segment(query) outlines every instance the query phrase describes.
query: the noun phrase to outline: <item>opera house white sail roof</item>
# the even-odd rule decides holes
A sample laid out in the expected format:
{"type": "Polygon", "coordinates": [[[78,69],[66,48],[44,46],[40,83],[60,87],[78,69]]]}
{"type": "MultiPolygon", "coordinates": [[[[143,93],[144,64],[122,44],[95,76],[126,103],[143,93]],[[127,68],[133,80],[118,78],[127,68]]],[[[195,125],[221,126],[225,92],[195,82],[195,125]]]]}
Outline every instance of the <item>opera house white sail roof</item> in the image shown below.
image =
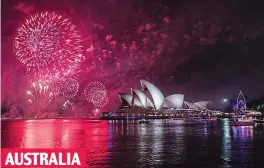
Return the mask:
{"type": "Polygon", "coordinates": [[[139,89],[131,89],[132,94],[133,96],[131,97],[134,97],[141,102],[141,106],[145,108],[152,107],[150,108],[154,108],[154,106],[152,102],[151,101],[143,91],[139,89]]]}
{"type": "Polygon", "coordinates": [[[165,98],[165,99],[164,103],[169,102],[175,106],[175,107],[172,108],[182,108],[184,97],[184,95],[182,94],[174,94],[172,95],[171,95],[165,98]]]}
{"type": "Polygon", "coordinates": [[[151,83],[147,81],[143,80],[140,80],[141,84],[142,90],[149,93],[151,97],[152,102],[153,102],[154,107],[156,110],[160,109],[164,101],[164,97],[160,90],[155,86],[151,83]]]}
{"type": "Polygon", "coordinates": [[[206,108],[210,102],[211,101],[200,101],[195,103],[187,102],[189,101],[184,101],[184,95],[182,94],[173,94],[168,96],[164,98],[163,94],[162,93],[156,86],[149,82],[145,80],[140,80],[141,86],[141,88],[137,89],[131,89],[131,94],[127,93],[119,93],[119,98],[120,96],[121,101],[129,105],[130,106],[135,106],[145,108],[151,108],[155,110],[158,110],[162,108],[164,108],[183,109],[183,105],[189,109],[200,110],[202,110],[206,108]]]}

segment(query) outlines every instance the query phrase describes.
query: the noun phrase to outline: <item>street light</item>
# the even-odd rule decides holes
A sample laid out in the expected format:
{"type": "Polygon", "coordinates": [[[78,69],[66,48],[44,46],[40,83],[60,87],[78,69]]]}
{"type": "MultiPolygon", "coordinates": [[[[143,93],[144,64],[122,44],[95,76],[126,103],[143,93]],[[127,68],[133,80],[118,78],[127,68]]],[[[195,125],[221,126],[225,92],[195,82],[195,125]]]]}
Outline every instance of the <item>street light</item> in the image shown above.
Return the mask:
{"type": "Polygon", "coordinates": [[[224,97],[223,102],[226,103],[227,101],[226,97],[225,99],[224,97]]]}

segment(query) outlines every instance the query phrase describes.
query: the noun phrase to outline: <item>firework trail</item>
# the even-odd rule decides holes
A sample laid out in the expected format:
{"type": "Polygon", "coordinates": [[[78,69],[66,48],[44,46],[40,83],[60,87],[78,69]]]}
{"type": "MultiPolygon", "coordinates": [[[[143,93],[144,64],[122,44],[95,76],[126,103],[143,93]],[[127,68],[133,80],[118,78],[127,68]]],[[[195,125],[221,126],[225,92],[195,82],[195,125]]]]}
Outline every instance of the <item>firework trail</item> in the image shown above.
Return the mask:
{"type": "Polygon", "coordinates": [[[91,82],[85,87],[84,91],[84,95],[87,101],[93,103],[95,107],[99,108],[100,107],[104,107],[108,102],[107,91],[105,87],[101,82],[95,81],[96,82],[91,82]]]}
{"type": "Polygon", "coordinates": [[[51,88],[50,87],[48,83],[39,81],[40,82],[36,82],[32,83],[32,89],[27,91],[27,94],[29,97],[28,101],[30,105],[31,105],[39,111],[42,111],[46,109],[48,105],[52,103],[54,99],[54,95],[51,88]]]}
{"type": "Polygon", "coordinates": [[[46,102],[51,102],[53,97],[53,93],[50,88],[48,84],[44,84],[40,82],[38,83],[32,83],[32,89],[33,87],[32,91],[27,91],[27,94],[30,95],[31,99],[30,97],[29,102],[33,103],[37,102],[41,103],[46,102]]]}
{"type": "Polygon", "coordinates": [[[17,34],[14,40],[14,51],[18,59],[27,69],[28,75],[38,79],[47,80],[58,79],[67,75],[74,74],[80,62],[83,57],[82,52],[81,37],[79,33],[76,28],[70,21],[55,13],[43,12],[45,13],[38,13],[29,17],[25,22],[18,30],[17,34]]]}

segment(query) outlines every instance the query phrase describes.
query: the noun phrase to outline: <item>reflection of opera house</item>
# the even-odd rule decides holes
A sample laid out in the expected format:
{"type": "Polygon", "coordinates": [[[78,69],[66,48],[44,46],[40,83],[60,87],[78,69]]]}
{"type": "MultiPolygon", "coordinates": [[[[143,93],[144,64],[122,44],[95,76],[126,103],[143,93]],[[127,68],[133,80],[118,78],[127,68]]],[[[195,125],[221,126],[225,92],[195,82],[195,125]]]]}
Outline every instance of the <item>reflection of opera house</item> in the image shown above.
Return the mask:
{"type": "Polygon", "coordinates": [[[184,101],[184,95],[182,94],[173,94],[164,98],[164,96],[162,93],[156,86],[149,82],[144,80],[140,80],[141,86],[141,88],[137,89],[131,89],[131,93],[119,93],[119,96],[121,100],[121,104],[117,112],[117,113],[122,114],[140,114],[145,113],[143,114],[150,113],[166,113],[185,112],[189,111],[192,112],[196,112],[194,111],[200,112],[206,109],[210,101],[200,101],[195,103],[187,102],[189,101],[184,101]]]}

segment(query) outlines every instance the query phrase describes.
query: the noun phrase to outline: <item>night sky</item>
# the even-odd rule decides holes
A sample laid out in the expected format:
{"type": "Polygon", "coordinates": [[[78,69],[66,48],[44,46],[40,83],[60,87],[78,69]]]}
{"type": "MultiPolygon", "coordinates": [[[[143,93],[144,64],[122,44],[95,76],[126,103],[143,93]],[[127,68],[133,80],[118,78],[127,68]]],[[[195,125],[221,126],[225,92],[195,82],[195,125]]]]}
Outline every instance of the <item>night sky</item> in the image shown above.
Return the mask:
{"type": "Polygon", "coordinates": [[[224,97],[235,99],[241,89],[249,99],[263,97],[264,93],[264,58],[264,13],[261,1],[243,0],[225,0],[221,1],[211,0],[173,0],[169,1],[145,0],[75,0],[31,0],[27,1],[7,0],[1,0],[2,50],[2,60],[1,64],[2,76],[2,100],[22,101],[28,86],[27,78],[24,67],[20,64],[13,52],[13,41],[17,29],[31,13],[46,11],[55,11],[71,19],[80,31],[83,38],[84,54],[86,59],[82,64],[76,75],[80,83],[80,96],[84,87],[88,82],[96,80],[103,82],[109,91],[109,109],[118,105],[117,92],[129,92],[129,88],[135,88],[140,86],[139,80],[144,79],[150,81],[161,89],[165,96],[175,93],[181,93],[185,95],[185,101],[211,100],[217,106],[224,97]]]}

